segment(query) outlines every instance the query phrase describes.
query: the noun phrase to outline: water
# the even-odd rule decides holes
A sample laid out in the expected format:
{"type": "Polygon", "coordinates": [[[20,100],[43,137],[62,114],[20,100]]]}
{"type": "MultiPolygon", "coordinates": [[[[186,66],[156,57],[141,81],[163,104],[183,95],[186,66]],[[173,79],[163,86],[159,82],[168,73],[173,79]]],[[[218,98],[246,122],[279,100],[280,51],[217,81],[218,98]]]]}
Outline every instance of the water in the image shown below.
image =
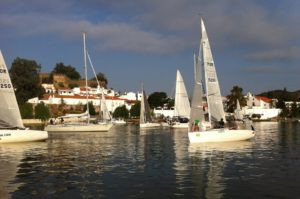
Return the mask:
{"type": "Polygon", "coordinates": [[[300,124],[296,123],[254,123],[257,131],[255,140],[235,143],[213,144],[202,144],[190,145],[185,131],[165,129],[139,131],[138,126],[114,126],[110,132],[100,133],[50,133],[50,139],[46,142],[0,145],[0,198],[110,198],[114,199],[121,198],[244,198],[299,198],[300,192],[300,124]]]}

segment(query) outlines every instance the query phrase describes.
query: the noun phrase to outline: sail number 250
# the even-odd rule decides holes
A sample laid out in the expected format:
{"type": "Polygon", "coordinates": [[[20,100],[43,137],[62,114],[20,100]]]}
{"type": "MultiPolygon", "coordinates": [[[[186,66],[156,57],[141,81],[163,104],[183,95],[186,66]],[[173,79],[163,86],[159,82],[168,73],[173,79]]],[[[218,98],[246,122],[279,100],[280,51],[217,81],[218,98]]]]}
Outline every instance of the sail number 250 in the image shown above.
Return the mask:
{"type": "Polygon", "coordinates": [[[7,83],[3,84],[0,84],[0,88],[11,88],[11,84],[5,84],[7,83]]]}

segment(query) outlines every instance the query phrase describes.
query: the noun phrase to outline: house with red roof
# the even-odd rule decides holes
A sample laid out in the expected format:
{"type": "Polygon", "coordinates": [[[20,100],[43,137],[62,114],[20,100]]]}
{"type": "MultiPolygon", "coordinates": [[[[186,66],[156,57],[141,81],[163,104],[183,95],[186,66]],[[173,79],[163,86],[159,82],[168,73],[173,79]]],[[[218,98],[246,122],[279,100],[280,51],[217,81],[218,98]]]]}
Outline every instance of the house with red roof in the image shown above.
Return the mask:
{"type": "Polygon", "coordinates": [[[256,96],[248,92],[245,98],[247,102],[247,106],[246,107],[242,107],[242,114],[247,117],[251,117],[254,115],[259,116],[259,119],[264,120],[266,120],[277,117],[280,114],[281,110],[274,107],[275,102],[274,100],[264,96],[256,96]]]}

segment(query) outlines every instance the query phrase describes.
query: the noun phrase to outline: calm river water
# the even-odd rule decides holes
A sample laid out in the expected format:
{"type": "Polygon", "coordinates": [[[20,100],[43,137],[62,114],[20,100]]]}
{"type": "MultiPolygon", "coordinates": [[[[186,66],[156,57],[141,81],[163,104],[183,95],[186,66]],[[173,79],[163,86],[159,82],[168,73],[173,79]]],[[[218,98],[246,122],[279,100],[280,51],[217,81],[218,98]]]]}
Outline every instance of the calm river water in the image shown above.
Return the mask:
{"type": "Polygon", "coordinates": [[[138,127],[133,125],[121,126],[114,126],[109,133],[51,133],[48,142],[42,142],[22,144],[0,144],[0,198],[109,198],[113,199],[126,198],[233,198],[241,199],[250,198],[300,198],[300,123],[273,123],[254,123],[257,131],[256,137],[252,141],[221,144],[202,144],[190,145],[186,131],[165,129],[149,130],[140,131],[138,127]]]}

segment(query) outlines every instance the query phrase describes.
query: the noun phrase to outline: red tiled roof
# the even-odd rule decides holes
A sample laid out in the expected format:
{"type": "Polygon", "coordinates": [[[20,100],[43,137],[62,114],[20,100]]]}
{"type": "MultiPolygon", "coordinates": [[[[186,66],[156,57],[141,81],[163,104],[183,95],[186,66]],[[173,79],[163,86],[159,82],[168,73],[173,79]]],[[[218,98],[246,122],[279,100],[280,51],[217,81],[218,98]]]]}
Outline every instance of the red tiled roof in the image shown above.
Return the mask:
{"type": "Polygon", "coordinates": [[[265,102],[270,103],[272,102],[272,99],[268,98],[269,97],[259,96],[255,96],[256,99],[261,100],[265,102]]]}
{"type": "MultiPolygon", "coordinates": [[[[43,100],[47,100],[51,97],[57,98],[70,99],[86,99],[86,96],[75,94],[70,96],[68,95],[51,94],[46,94],[43,96],[43,100]]],[[[105,99],[110,100],[123,100],[129,102],[129,103],[136,102],[135,100],[129,100],[113,96],[105,96],[105,99]]],[[[90,99],[100,99],[90,95],[89,98],[90,99]]]]}

